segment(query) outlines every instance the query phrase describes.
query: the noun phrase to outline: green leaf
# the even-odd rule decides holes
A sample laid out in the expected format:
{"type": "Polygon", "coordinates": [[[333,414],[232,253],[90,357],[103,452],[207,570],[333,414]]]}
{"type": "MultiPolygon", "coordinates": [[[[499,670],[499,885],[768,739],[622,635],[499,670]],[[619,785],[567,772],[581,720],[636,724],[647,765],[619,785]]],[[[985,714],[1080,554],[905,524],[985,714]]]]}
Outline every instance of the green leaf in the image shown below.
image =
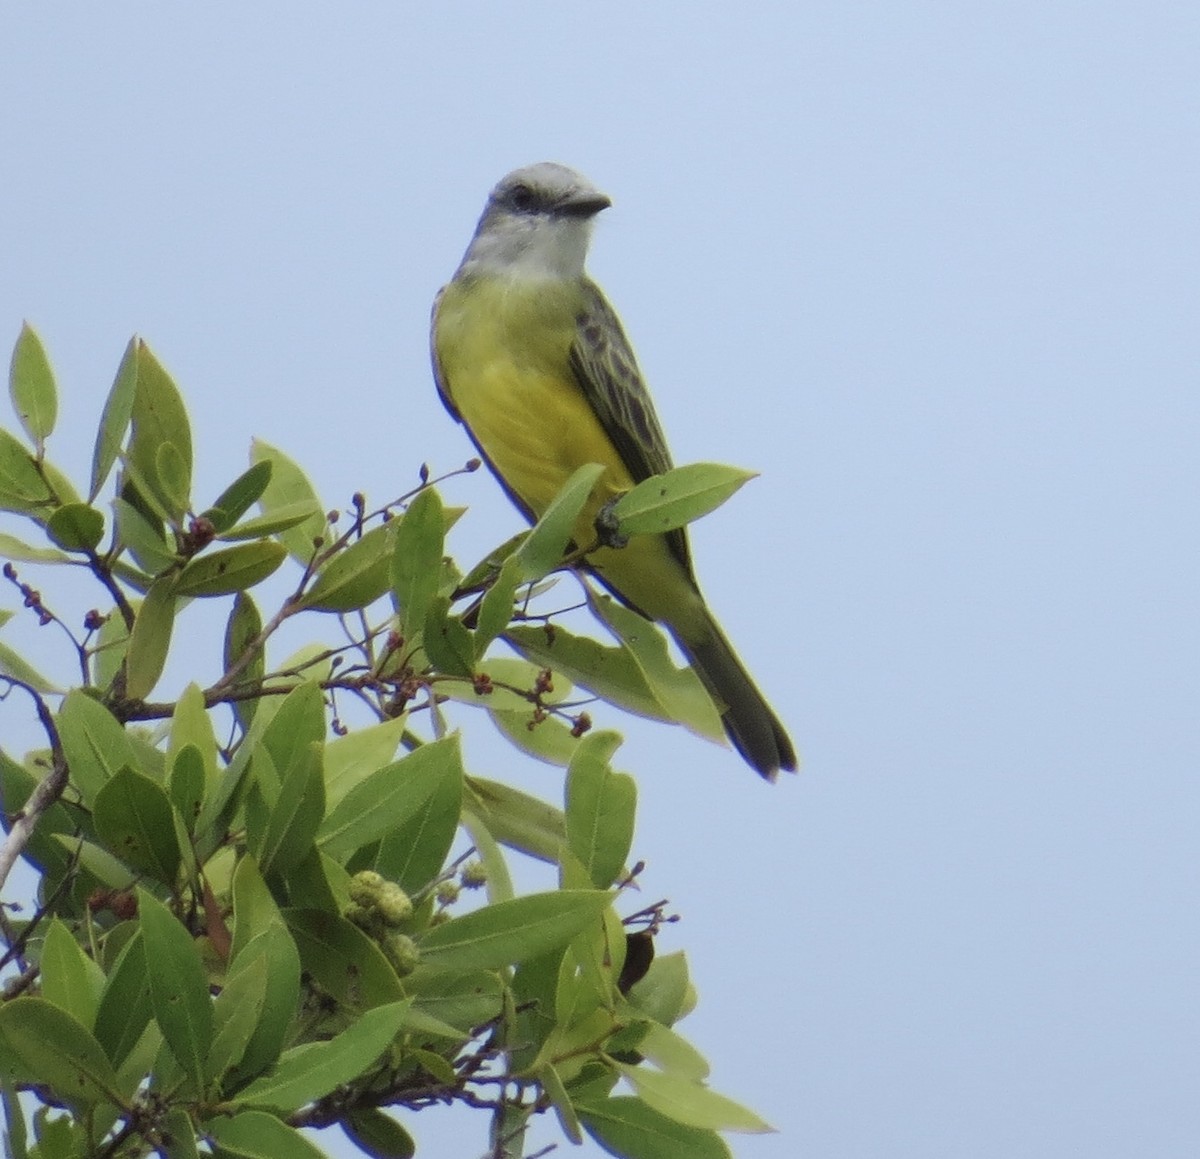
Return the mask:
{"type": "Polygon", "coordinates": [[[610,887],[622,873],[632,844],[637,792],[633,778],[613,771],[609,766],[609,760],[621,742],[619,735],[609,730],[585,735],[569,768],[566,785],[566,830],[568,846],[587,872],[592,884],[601,890],[610,887]]]}
{"type": "MultiPolygon", "coordinates": [[[[256,604],[249,593],[242,591],[236,597],[226,626],[223,656],[225,671],[229,672],[262,633],[262,620],[256,604]]],[[[252,658],[241,670],[233,687],[249,687],[257,685],[261,681],[265,668],[265,656],[262,647],[256,647],[252,658]]],[[[233,709],[244,731],[248,731],[257,707],[257,699],[234,701],[233,709]]]]}
{"type": "Polygon", "coordinates": [[[57,394],[53,372],[41,340],[29,324],[24,323],[12,355],[9,380],[10,395],[14,409],[20,422],[41,456],[45,439],[53,432],[57,413],[57,394]]]}
{"type": "Polygon", "coordinates": [[[268,963],[268,981],[261,1014],[236,1069],[238,1078],[252,1078],[274,1062],[283,1046],[298,1003],[301,968],[299,952],[252,856],[241,857],[233,876],[234,931],[230,980],[262,954],[268,963]]]}
{"type": "Polygon", "coordinates": [[[408,720],[404,715],[373,725],[355,729],[327,743],[325,753],[326,799],[330,809],[334,808],[349,791],[381,767],[391,762],[399,745],[408,720]]]}
{"type": "Polygon", "coordinates": [[[302,1133],[271,1114],[251,1109],[229,1117],[214,1118],[205,1124],[204,1132],[213,1140],[217,1159],[326,1159],[325,1154],[302,1133]]]}
{"type": "Polygon", "coordinates": [[[116,1074],[98,1041],[78,1020],[47,1000],[34,997],[19,997],[0,1005],[0,1076],[9,1083],[33,1083],[48,1086],[57,1098],[73,1108],[85,1108],[109,1102],[124,1106],[116,1074]]]}
{"type": "Polygon", "coordinates": [[[656,956],[646,976],[630,989],[627,999],[637,1011],[669,1028],[694,1005],[694,996],[685,956],[682,951],[656,956]]]}
{"type": "Polygon", "coordinates": [[[95,1023],[96,1036],[114,1065],[120,1065],[137,1043],[151,1017],[150,985],[143,941],[140,930],[125,945],[110,972],[100,1001],[95,1023]]]}
{"type": "Polygon", "coordinates": [[[624,1096],[575,1104],[586,1131],[611,1155],[650,1159],[731,1159],[731,1153],[725,1142],[714,1131],[685,1126],[653,1109],[640,1099],[624,1096]]]}
{"type": "Polygon", "coordinates": [[[251,446],[251,459],[253,463],[270,462],[272,469],[271,479],[258,502],[265,516],[278,513],[280,509],[298,503],[312,504],[315,513],[303,521],[279,532],[278,538],[302,567],[307,567],[313,558],[315,540],[327,538],[328,530],[323,508],[315,491],[303,471],[281,451],[255,438],[251,446]]]}
{"type": "Polygon", "coordinates": [[[473,777],[467,781],[470,794],[470,807],[484,822],[493,836],[503,844],[550,864],[557,864],[559,850],[565,840],[565,823],[562,811],[528,794],[502,783],[483,778],[473,777]]]}
{"type": "Polygon", "coordinates": [[[657,701],[664,707],[666,719],[679,723],[695,734],[720,744],[726,743],[719,713],[696,673],[689,667],[677,668],[670,656],[666,636],[637,613],[625,607],[609,596],[597,596],[589,591],[589,607],[617,636],[629,650],[657,701]]]}
{"type": "Polygon", "coordinates": [[[464,807],[461,814],[460,823],[474,846],[486,879],[486,890],[489,903],[495,903],[512,899],[516,892],[503,852],[482,818],[473,813],[470,808],[464,807]]]}
{"type": "Polygon", "coordinates": [[[193,831],[201,810],[204,798],[206,777],[205,763],[199,749],[190,742],[175,754],[168,778],[167,786],[170,800],[189,833],[193,831]]]}
{"type": "Polygon", "coordinates": [[[0,558],[16,562],[67,563],[72,562],[69,556],[56,549],[31,546],[6,533],[0,533],[0,558]]]}
{"type": "Polygon", "coordinates": [[[564,722],[554,717],[535,720],[530,711],[518,712],[500,710],[489,707],[489,714],[495,727],[516,747],[534,758],[559,767],[567,767],[578,746],[578,739],[564,722]]]}
{"type": "Polygon", "coordinates": [[[266,962],[267,985],[260,1015],[252,1025],[250,1038],[233,1070],[233,1080],[238,1083],[254,1078],[273,1064],[289,1038],[299,1002],[301,969],[300,956],[295,942],[283,921],[277,920],[270,923],[253,936],[245,952],[229,973],[230,984],[238,978],[243,970],[251,967],[260,959],[266,962]]]}
{"type": "Polygon", "coordinates": [[[513,625],[504,634],[505,640],[531,662],[550,669],[587,688],[606,701],[636,714],[654,719],[667,719],[664,709],[655,697],[640,667],[626,648],[607,646],[591,638],[577,635],[556,624],[550,631],[543,627],[513,625]]]}
{"type": "Polygon", "coordinates": [[[53,917],[47,930],[40,961],[42,988],[42,996],[78,1020],[86,1029],[91,1030],[94,1025],[105,978],[101,969],[83,950],[75,938],[61,921],[53,917]]]}
{"type": "Polygon", "coordinates": [[[184,689],[176,703],[172,716],[165,764],[168,771],[172,768],[179,753],[188,746],[194,747],[200,757],[204,786],[215,783],[219,778],[217,763],[218,748],[211,718],[206,703],[204,693],[196,683],[191,683],[184,689]]]}
{"type": "Polygon", "coordinates": [[[374,528],[335,555],[318,570],[313,587],[302,597],[301,606],[307,609],[340,613],[364,608],[378,599],[388,590],[391,547],[397,528],[389,523],[374,528]]]}
{"type": "Polygon", "coordinates": [[[616,1067],[641,1099],[649,1106],[677,1122],[702,1129],[751,1133],[769,1133],[775,1130],[753,1112],[737,1103],[684,1076],[617,1062],[616,1067]]]}
{"type": "MultiPolygon", "coordinates": [[[[428,885],[442,869],[458,830],[463,794],[463,772],[457,744],[453,748],[453,759],[435,761],[424,776],[434,782],[432,790],[421,804],[383,836],[374,863],[377,871],[412,894],[428,885]]],[[[401,768],[407,768],[409,757],[401,768]]],[[[418,753],[431,746],[425,745],[418,753]]]]}
{"type": "Polygon", "coordinates": [[[325,812],[322,758],[322,742],[317,741],[298,753],[284,772],[278,798],[274,804],[260,845],[255,850],[263,875],[284,874],[301,862],[309,853],[325,812]]]}
{"type": "Polygon", "coordinates": [[[107,848],[123,862],[137,870],[149,873],[164,884],[173,885],[181,856],[177,839],[171,803],[164,789],[154,780],[125,766],[107,781],[96,795],[93,818],[97,833],[107,848]]]}
{"type": "Polygon", "coordinates": [[[138,890],[139,921],[147,962],[155,965],[149,972],[151,1003],[155,1018],[173,1055],[198,1091],[204,1091],[205,1065],[213,1040],[213,1014],[204,967],[192,936],[165,906],[145,890],[138,890]]]}
{"type": "Polygon", "coordinates": [[[27,685],[38,692],[53,694],[60,691],[54,684],[35,669],[8,645],[0,643],[0,676],[10,677],[14,680],[27,685]]]}
{"type": "Polygon", "coordinates": [[[173,579],[169,577],[153,582],[137,612],[130,640],[126,666],[127,679],[126,692],[130,700],[142,700],[150,695],[162,674],[169,650],[174,620],[176,599],[173,579]]]}
{"type": "Polygon", "coordinates": [[[473,672],[475,660],[474,642],[472,635],[459,618],[449,615],[450,599],[444,595],[436,595],[428,605],[426,618],[421,636],[429,661],[437,671],[447,674],[469,676],[473,672]]]}
{"type": "Polygon", "coordinates": [[[430,607],[437,592],[441,573],[446,520],[440,497],[433,488],[425,488],[415,498],[399,521],[391,563],[390,580],[402,618],[402,633],[406,640],[412,640],[425,626],[430,607]]]}
{"type": "Polygon", "coordinates": [[[398,976],[377,942],[348,920],[319,909],[286,910],[285,918],[297,946],[304,971],[311,976],[320,988],[341,1004],[360,1010],[369,1010],[401,999],[406,995],[398,976]]]}
{"type": "Polygon", "coordinates": [[[476,968],[500,968],[538,956],[568,941],[596,920],[611,901],[611,894],[597,891],[564,890],[534,894],[493,904],[430,929],[419,940],[422,959],[431,965],[443,965],[463,969],[476,968]]]}
{"type": "Polygon", "coordinates": [[[203,597],[220,596],[242,591],[257,584],[275,572],[287,556],[286,548],[271,539],[252,542],[197,556],[180,572],[176,580],[176,594],[183,597],[203,597]]]}
{"type": "Polygon", "coordinates": [[[227,532],[263,494],[272,476],[272,463],[265,460],[253,464],[222,492],[213,505],[202,513],[201,517],[210,521],[218,533],[227,532]]]}
{"type": "Polygon", "coordinates": [[[285,697],[264,731],[261,743],[269,752],[276,769],[285,771],[294,763],[299,753],[315,743],[323,741],[326,733],[323,695],[318,685],[312,682],[305,682],[294,689],[285,697]]]}
{"type": "Polygon", "coordinates": [[[579,1146],[583,1141],[581,1126],[569,1095],[557,1070],[553,1065],[547,1064],[538,1070],[537,1077],[545,1094],[550,1100],[561,1128],[569,1140],[579,1146]]]}
{"type": "Polygon", "coordinates": [[[269,964],[265,951],[252,956],[244,955],[236,970],[231,970],[214,1004],[214,1033],[213,1044],[206,1063],[206,1074],[210,1079],[219,1081],[241,1061],[260,1020],[265,1002],[269,978],[269,964]]]}
{"type": "Polygon", "coordinates": [[[111,889],[120,890],[128,889],[137,881],[138,873],[105,849],[74,834],[56,833],[55,837],[73,857],[77,857],[79,865],[96,879],[101,884],[111,889]]]}
{"type": "Polygon", "coordinates": [[[132,503],[118,496],[112,502],[119,541],[128,548],[139,565],[151,574],[161,573],[176,564],[178,560],[172,545],[168,543],[160,524],[153,521],[141,510],[132,503]]]}
{"type": "Polygon", "coordinates": [[[475,631],[475,656],[477,660],[482,657],[491,643],[504,629],[512,619],[516,592],[522,581],[522,561],[515,555],[509,557],[500,568],[480,604],[475,631]]]}
{"type": "Polygon", "coordinates": [[[189,503],[190,469],[178,447],[173,443],[164,443],[158,447],[155,456],[156,476],[160,494],[165,500],[172,515],[177,519],[186,513],[189,503]]]}
{"type": "Polygon", "coordinates": [[[473,1030],[489,1022],[500,1014],[504,1002],[505,986],[499,975],[491,970],[462,970],[419,967],[405,979],[405,987],[414,997],[414,1013],[422,1013],[469,1036],[473,1030]]]}
{"type": "Polygon", "coordinates": [[[128,343],[111,389],[107,398],[98,429],[93,455],[89,501],[94,500],[103,486],[117,459],[127,430],[131,421],[137,386],[137,341],[135,337],[128,343]]]}
{"type": "Polygon", "coordinates": [[[580,515],[604,469],[602,465],[592,463],[578,468],[559,492],[517,552],[525,579],[534,580],[548,574],[560,565],[580,515]]]}
{"type": "Polygon", "coordinates": [[[104,516],[94,508],[82,503],[70,503],[56,509],[46,522],[46,534],[57,546],[67,551],[84,551],[94,549],[104,536],[104,516]]]}
{"type": "Polygon", "coordinates": [[[449,780],[461,783],[462,771],[458,737],[454,736],[425,744],[399,761],[384,767],[350,790],[321,826],[319,844],[322,851],[336,860],[344,861],[360,848],[376,841],[417,814],[443,783],[449,780]]]}
{"type": "Polygon", "coordinates": [[[405,1128],[396,1120],[377,1108],[369,1107],[351,1112],[341,1123],[342,1129],[354,1144],[373,1159],[413,1159],[416,1153],[416,1144],[405,1128]]]}
{"type": "Polygon", "coordinates": [[[627,535],[663,533],[681,527],[702,517],[722,504],[757,473],[738,468],[710,463],[695,463],[675,468],[662,474],[645,479],[623,495],[612,508],[612,514],[619,522],[620,534],[627,535]]]}
{"type": "Polygon", "coordinates": [[[269,514],[252,517],[221,533],[217,539],[227,542],[256,539],[286,531],[302,524],[316,516],[324,517],[317,506],[311,502],[300,502],[281,506],[269,514]]]}
{"type": "Polygon", "coordinates": [[[0,510],[4,510],[41,517],[53,502],[50,489],[38,469],[35,459],[24,446],[8,431],[0,428],[0,510]]]}
{"type": "Polygon", "coordinates": [[[183,400],[174,382],[144,342],[139,339],[135,353],[137,380],[132,413],[132,434],[128,450],[129,462],[136,472],[140,487],[143,483],[151,492],[145,497],[157,501],[175,523],[186,513],[192,466],[192,450],[189,420],[183,400]]]}
{"type": "Polygon", "coordinates": [[[638,1052],[660,1070],[697,1082],[707,1079],[710,1069],[706,1059],[689,1043],[674,1031],[656,1022],[648,1022],[638,1042],[638,1052]]]}
{"type": "Polygon", "coordinates": [[[410,1000],[374,1007],[369,1018],[361,1018],[330,1041],[310,1043],[285,1052],[272,1073],[257,1080],[233,1098],[233,1104],[265,1107],[288,1113],[322,1097],[342,1085],[350,1082],[371,1067],[400,1031],[409,1010],[410,1000]]]}

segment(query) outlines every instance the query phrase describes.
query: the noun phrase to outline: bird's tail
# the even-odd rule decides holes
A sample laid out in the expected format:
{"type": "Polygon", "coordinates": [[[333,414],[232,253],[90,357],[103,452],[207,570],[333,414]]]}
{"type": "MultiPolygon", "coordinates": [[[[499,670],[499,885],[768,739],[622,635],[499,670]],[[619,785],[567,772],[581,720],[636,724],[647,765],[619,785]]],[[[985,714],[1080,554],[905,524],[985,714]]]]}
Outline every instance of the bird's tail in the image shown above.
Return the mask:
{"type": "Polygon", "coordinates": [[[795,750],[783,726],[759,690],[718,624],[706,609],[707,629],[699,640],[678,640],[720,710],[725,730],[739,753],[764,778],[773,781],[780,769],[795,771],[797,764],[795,750]]]}

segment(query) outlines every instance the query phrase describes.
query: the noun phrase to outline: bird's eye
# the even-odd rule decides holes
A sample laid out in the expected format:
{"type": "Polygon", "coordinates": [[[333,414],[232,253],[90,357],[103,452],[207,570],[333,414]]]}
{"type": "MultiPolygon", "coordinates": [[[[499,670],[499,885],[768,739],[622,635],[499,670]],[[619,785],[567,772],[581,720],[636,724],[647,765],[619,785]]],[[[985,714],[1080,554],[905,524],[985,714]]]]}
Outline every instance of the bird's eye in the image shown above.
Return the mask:
{"type": "Polygon", "coordinates": [[[512,206],[521,211],[529,211],[535,207],[535,196],[533,190],[525,184],[518,184],[512,187],[509,195],[512,206]]]}

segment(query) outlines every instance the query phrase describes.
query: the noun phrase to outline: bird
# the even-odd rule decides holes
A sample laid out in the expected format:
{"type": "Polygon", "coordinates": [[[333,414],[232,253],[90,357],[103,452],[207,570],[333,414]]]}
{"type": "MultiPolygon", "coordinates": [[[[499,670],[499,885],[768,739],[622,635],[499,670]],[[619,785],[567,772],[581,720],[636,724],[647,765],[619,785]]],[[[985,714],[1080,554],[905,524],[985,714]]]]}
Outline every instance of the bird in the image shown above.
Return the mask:
{"type": "MultiPolygon", "coordinates": [[[[551,161],[515,169],[494,186],[459,267],[435,299],[431,327],[432,370],[440,396],[451,416],[463,424],[478,451],[512,501],[530,522],[537,521],[575,470],[592,462],[605,467],[574,529],[575,545],[584,548],[596,541],[596,514],[640,481],[671,469],[672,459],[637,360],[616,312],[585,270],[595,216],[612,205],[611,199],[575,170],[551,161]]],[[[586,555],[584,568],[624,604],[668,630],[715,702],[728,738],[747,763],[768,781],[798,764],[792,741],[713,616],[697,584],[685,529],[630,537],[625,547],[600,546],[586,555]]]]}

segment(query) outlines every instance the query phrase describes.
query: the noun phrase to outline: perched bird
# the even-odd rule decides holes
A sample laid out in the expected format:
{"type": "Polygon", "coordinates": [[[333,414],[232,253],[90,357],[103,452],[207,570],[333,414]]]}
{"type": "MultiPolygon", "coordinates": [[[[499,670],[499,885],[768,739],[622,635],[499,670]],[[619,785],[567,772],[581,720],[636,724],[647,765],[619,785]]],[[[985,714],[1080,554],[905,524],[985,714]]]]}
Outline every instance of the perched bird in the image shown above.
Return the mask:
{"type": "MultiPolygon", "coordinates": [[[[543,162],[513,171],[494,187],[460,266],[434,304],[431,339],[435,379],[445,407],[462,424],[512,500],[531,522],[539,518],[574,471],[591,462],[606,467],[575,527],[575,542],[583,548],[597,540],[593,522],[601,508],[640,481],[672,467],[670,454],[634,355],[614,310],[584,270],[594,217],[612,201],[571,168],[543,162]]],[[[667,627],[715,700],[730,739],[747,762],[766,779],[797,766],[792,743],[707,607],[696,581],[683,529],[664,534],[633,536],[624,548],[600,547],[587,556],[586,568],[617,597],[641,614],[667,627]]]]}

